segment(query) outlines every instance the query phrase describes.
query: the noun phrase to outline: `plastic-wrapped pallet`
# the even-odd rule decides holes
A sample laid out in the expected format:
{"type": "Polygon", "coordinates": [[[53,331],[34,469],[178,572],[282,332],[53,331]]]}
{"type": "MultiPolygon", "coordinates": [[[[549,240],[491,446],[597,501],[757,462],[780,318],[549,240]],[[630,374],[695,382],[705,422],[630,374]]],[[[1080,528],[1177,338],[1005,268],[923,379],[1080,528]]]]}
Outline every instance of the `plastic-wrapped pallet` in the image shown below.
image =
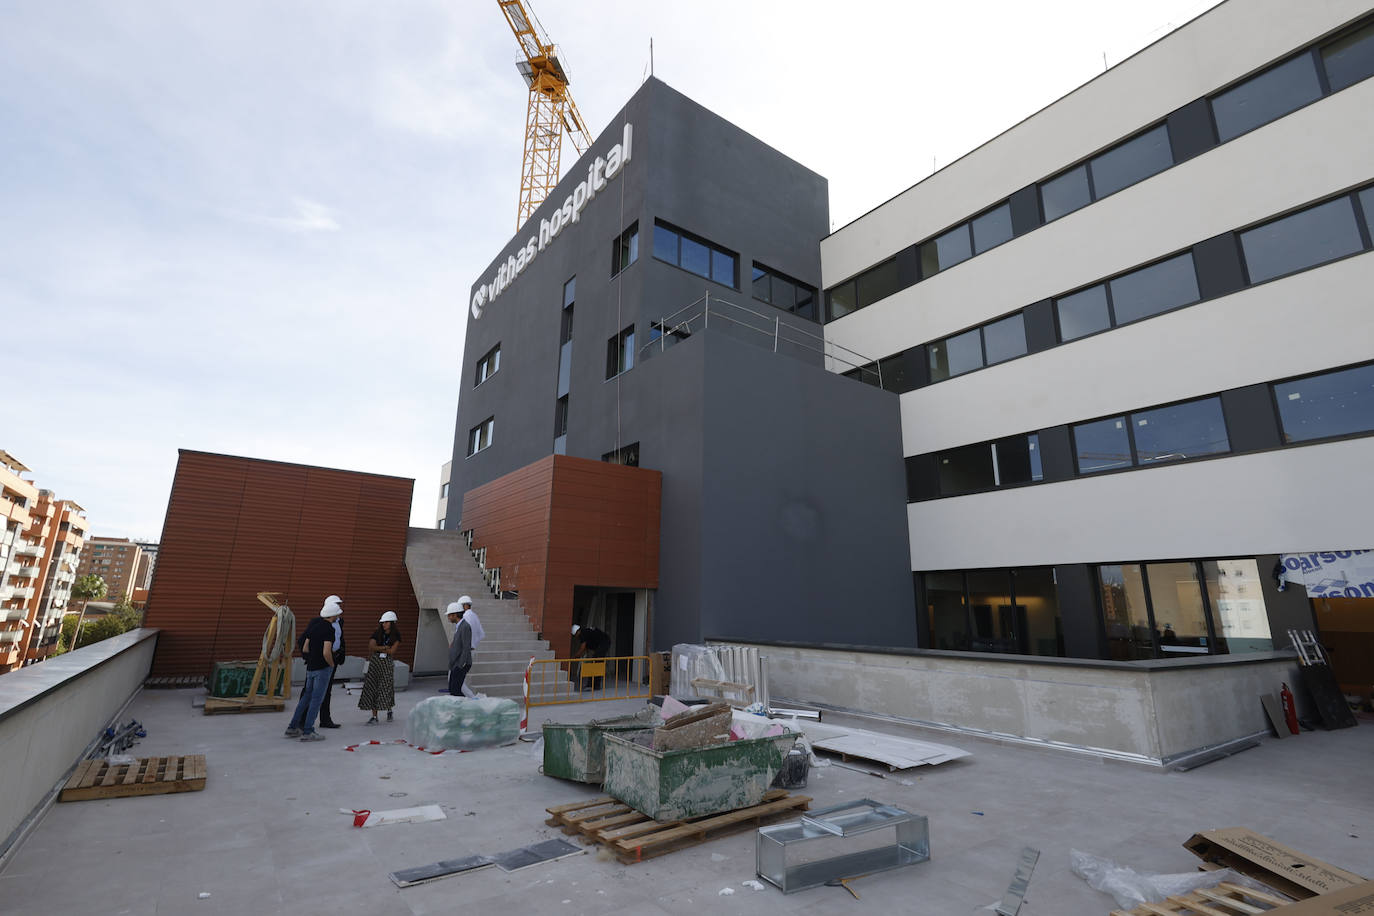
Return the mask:
{"type": "Polygon", "coordinates": [[[406,736],[411,744],[428,749],[473,749],[512,743],[519,738],[520,708],[513,700],[502,698],[472,699],[448,696],[437,696],[423,700],[413,708],[407,719],[406,736]]]}
{"type": "Polygon", "coordinates": [[[693,679],[704,678],[719,681],[724,680],[724,670],[720,664],[712,647],[692,644],[675,644],[672,650],[672,673],[670,689],[673,696],[690,697],[697,695],[697,689],[692,683],[693,679]]]}
{"type": "Polygon", "coordinates": [[[682,697],[696,696],[721,698],[740,706],[761,703],[765,709],[770,701],[769,696],[766,661],[756,648],[743,646],[678,644],[672,648],[672,671],[670,689],[672,695],[682,697]]]}

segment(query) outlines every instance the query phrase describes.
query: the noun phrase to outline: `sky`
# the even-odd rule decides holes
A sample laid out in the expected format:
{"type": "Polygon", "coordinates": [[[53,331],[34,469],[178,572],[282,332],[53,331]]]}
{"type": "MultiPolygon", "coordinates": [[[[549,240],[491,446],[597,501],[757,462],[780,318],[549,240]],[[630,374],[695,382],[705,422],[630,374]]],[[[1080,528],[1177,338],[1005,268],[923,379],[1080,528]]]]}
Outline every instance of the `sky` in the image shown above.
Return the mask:
{"type": "MultiPolygon", "coordinates": [[[[527,92],[515,68],[519,48],[495,0],[137,0],[7,4],[0,18],[0,312],[6,381],[0,388],[0,446],[30,467],[36,484],[83,505],[95,535],[158,539],[180,448],[415,478],[412,525],[433,527],[441,464],[451,457],[469,286],[514,233],[527,92]]],[[[963,3],[694,0],[690,3],[529,0],[561,52],[579,110],[597,135],[647,76],[652,38],[654,75],[829,180],[832,229],[851,221],[1216,4],[1217,0],[1062,0],[963,3]]]]}

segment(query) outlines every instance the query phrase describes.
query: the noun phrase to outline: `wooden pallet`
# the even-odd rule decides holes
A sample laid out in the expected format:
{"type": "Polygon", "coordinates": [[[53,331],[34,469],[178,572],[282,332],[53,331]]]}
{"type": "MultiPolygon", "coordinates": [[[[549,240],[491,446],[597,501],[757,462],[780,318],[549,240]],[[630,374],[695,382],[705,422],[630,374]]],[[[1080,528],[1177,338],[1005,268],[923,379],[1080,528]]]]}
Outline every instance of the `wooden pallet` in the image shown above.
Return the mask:
{"type": "Polygon", "coordinates": [[[145,680],[143,685],[145,689],[169,689],[202,688],[207,686],[205,676],[161,676],[159,677],[150,677],[145,680]]]}
{"type": "Polygon", "coordinates": [[[790,795],[786,790],[776,789],[768,792],[760,804],[724,813],[676,821],[658,822],[609,796],[545,809],[550,815],[545,824],[561,827],[565,834],[578,836],[583,842],[605,846],[624,865],[663,855],[759,825],[780,815],[808,809],[811,797],[790,795]]]}
{"type": "Polygon", "coordinates": [[[224,713],[261,712],[284,711],[287,698],[259,696],[251,699],[246,697],[228,698],[206,697],[203,715],[212,715],[224,713]]]}
{"type": "Polygon", "coordinates": [[[86,760],[80,763],[58,796],[60,802],[141,795],[164,794],[203,790],[206,783],[206,759],[204,755],[190,755],[182,757],[140,758],[132,764],[111,765],[107,759],[86,760]]]}
{"type": "Polygon", "coordinates": [[[1222,882],[1214,888],[1202,888],[1182,895],[1170,896],[1162,903],[1143,903],[1128,911],[1113,910],[1109,916],[1250,916],[1282,909],[1290,902],[1277,896],[1229,882],[1222,882]]]}

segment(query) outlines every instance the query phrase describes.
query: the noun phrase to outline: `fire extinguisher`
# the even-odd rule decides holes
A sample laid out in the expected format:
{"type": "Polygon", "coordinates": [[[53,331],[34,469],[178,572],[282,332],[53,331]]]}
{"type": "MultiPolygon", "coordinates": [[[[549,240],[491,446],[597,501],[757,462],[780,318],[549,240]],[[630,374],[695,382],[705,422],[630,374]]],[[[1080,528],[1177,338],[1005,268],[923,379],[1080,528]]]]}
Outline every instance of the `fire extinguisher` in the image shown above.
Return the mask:
{"type": "Polygon", "coordinates": [[[1291,733],[1295,735],[1301,733],[1296,712],[1294,696],[1287,683],[1283,683],[1280,695],[1286,723],[1291,733]]]}

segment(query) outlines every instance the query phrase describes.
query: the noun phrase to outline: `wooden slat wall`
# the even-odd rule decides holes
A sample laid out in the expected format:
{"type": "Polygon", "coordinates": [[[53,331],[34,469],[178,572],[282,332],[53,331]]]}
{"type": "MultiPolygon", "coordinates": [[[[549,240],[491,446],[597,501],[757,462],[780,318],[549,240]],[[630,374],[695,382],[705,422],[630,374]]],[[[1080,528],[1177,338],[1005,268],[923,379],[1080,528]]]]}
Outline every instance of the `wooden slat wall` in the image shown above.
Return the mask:
{"type": "Polygon", "coordinates": [[[164,526],[159,559],[144,621],[163,630],[152,670],[154,676],[208,675],[216,661],[257,659],[271,612],[256,600],[257,591],[281,591],[296,614],[298,633],[319,610],[325,596],[339,593],[345,600],[344,632],[351,656],[365,654],[367,640],[383,610],[396,610],[406,642],[398,657],[410,664],[419,611],[403,563],[414,482],[408,479],[181,450],[164,526]]]}
{"type": "Polygon", "coordinates": [[[487,548],[487,565],[501,568],[503,587],[518,590],[524,611],[560,654],[572,622],[573,587],[657,588],[658,580],[661,472],[564,456],[550,456],[464,494],[461,529],[474,531],[474,545],[487,548]]]}

